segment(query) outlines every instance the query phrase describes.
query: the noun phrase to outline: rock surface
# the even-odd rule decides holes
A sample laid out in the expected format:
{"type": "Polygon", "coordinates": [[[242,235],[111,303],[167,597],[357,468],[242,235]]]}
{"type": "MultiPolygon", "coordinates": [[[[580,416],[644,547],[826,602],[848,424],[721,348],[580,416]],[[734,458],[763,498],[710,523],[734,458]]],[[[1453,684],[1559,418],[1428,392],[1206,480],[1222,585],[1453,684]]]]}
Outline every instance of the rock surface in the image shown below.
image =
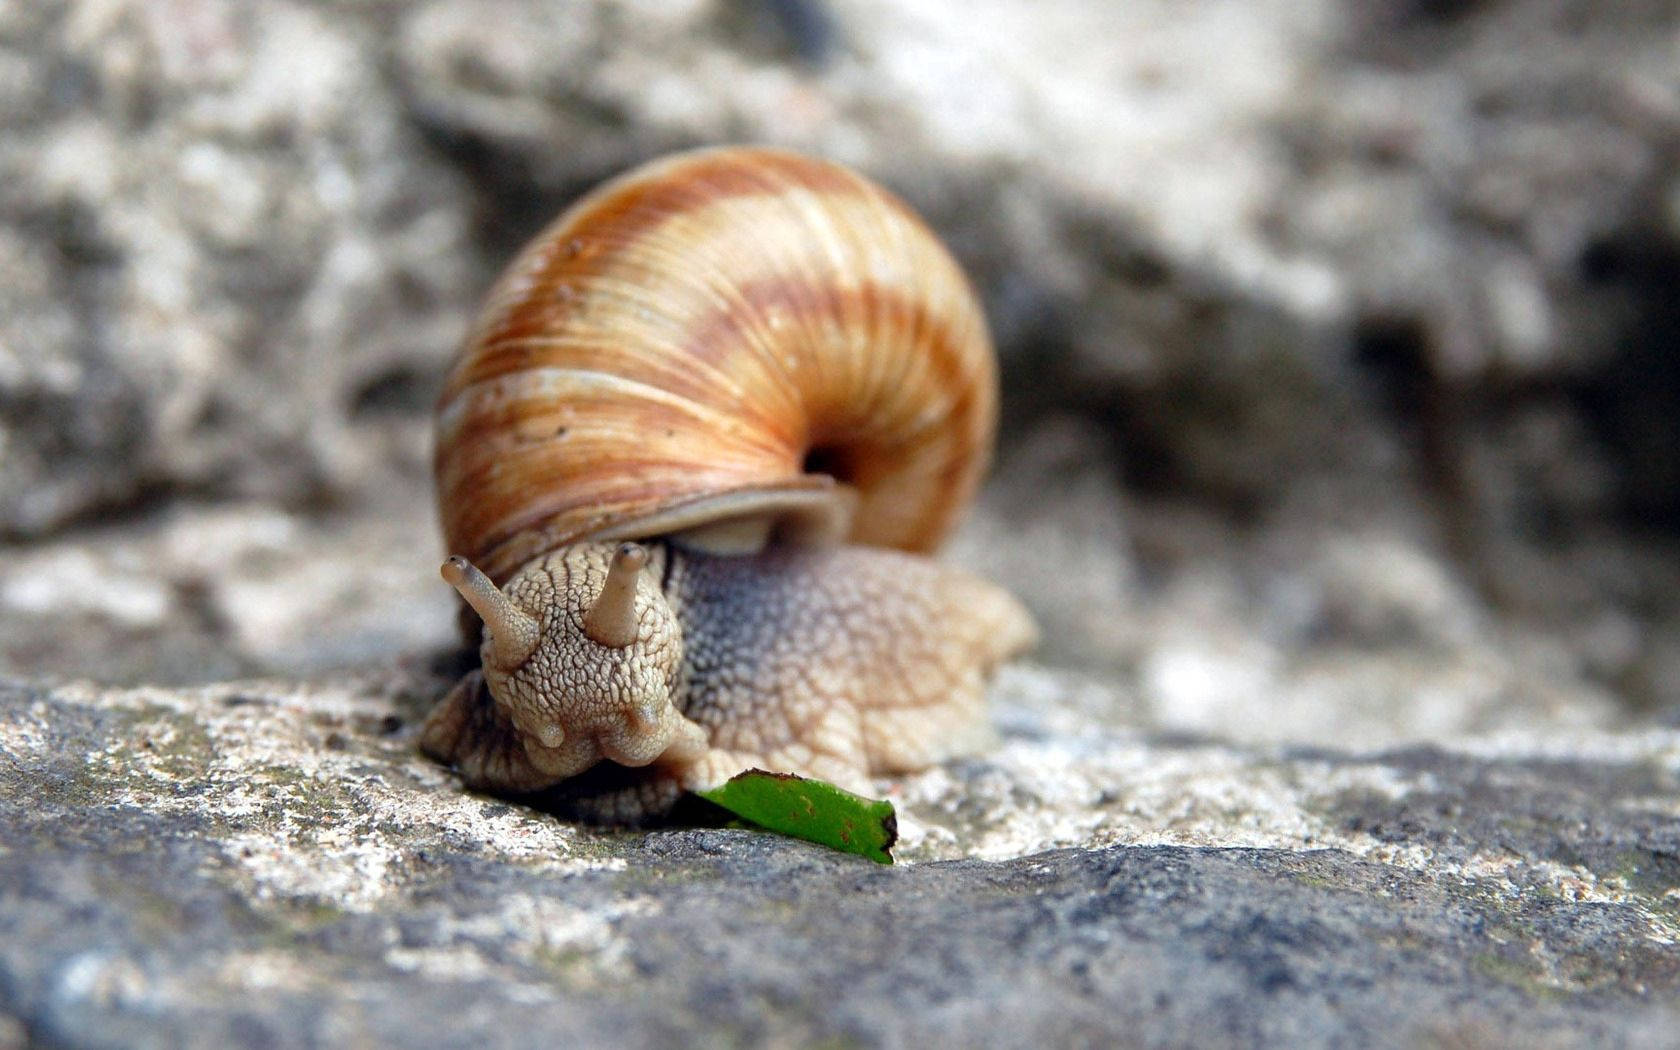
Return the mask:
{"type": "Polygon", "coordinates": [[[1278,0],[1242,5],[1038,3],[863,0],[495,5],[114,0],[76,0],[0,11],[0,452],[0,550],[0,634],[0,670],[146,682],[316,669],[444,638],[431,609],[427,408],[476,298],[519,242],[590,181],[663,150],[744,138],[788,144],[862,166],[923,209],[975,273],[1007,367],[1001,478],[960,554],[1002,575],[1049,625],[1047,657],[1100,670],[1140,670],[1160,707],[1215,725],[1232,705],[1204,690],[1185,701],[1179,655],[1215,634],[1211,659],[1272,683],[1306,637],[1389,643],[1422,632],[1455,651],[1445,669],[1491,660],[1592,703],[1613,691],[1649,710],[1679,712],[1680,612],[1671,526],[1680,503],[1672,289],[1680,261],[1680,99],[1665,2],[1602,13],[1565,0],[1450,5],[1278,0]],[[391,609],[419,605],[418,625],[397,627],[391,609]]]}
{"type": "Polygon", "coordinates": [[[590,831],[515,805],[467,794],[412,750],[412,721],[430,684],[410,671],[307,685],[259,680],[190,690],[5,687],[0,693],[0,1004],[29,1046],[528,1046],[533,1038],[568,1045],[1389,1045],[1667,1046],[1680,1018],[1680,732],[1466,738],[1457,746],[1364,753],[1325,749],[1246,749],[1201,739],[1108,730],[1053,698],[1082,692],[1056,673],[1019,669],[998,691],[1006,741],[992,757],[885,784],[907,818],[901,863],[891,869],[745,830],[682,829],[635,833],[590,831]]]}
{"type": "Polygon", "coordinates": [[[1128,4],[836,0],[498,5],[90,0],[0,10],[0,496],[1,572],[0,668],[20,675],[75,670],[116,681],[177,681],[352,664],[394,642],[436,643],[438,616],[412,629],[375,626],[431,583],[427,409],[475,299],[518,244],[586,184],[662,150],[733,140],[775,141],[857,164],[908,196],[971,266],[991,313],[1007,372],[1003,477],[969,544],[1047,620],[1052,659],[1171,682],[1176,631],[1208,614],[1239,651],[1275,667],[1298,643],[1257,636],[1257,621],[1310,635],[1435,630],[1434,601],[1457,647],[1519,655],[1523,675],[1679,712],[1680,611],[1671,528],[1680,505],[1673,297],[1680,261],[1680,101],[1665,3],[1600,12],[1580,2],[1128,4]],[[1332,578],[1373,542],[1396,572],[1371,600],[1332,578]],[[90,584],[122,561],[109,594],[90,584]],[[66,635],[87,640],[67,665],[66,635]]]}

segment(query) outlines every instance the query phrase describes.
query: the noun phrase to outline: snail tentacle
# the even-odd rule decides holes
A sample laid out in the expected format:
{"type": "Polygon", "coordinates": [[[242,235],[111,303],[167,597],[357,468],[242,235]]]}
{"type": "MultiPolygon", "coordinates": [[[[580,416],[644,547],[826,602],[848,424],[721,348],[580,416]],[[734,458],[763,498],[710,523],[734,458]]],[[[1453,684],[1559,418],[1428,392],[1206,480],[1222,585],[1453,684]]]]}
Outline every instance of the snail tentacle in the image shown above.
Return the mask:
{"type": "Polygon", "coordinates": [[[494,662],[503,670],[514,670],[531,657],[541,642],[541,627],[536,619],[518,608],[485,574],[464,557],[454,554],[440,566],[440,574],[478,614],[490,632],[494,662]]]}
{"type": "Polygon", "coordinates": [[[646,549],[634,543],[623,543],[614,554],[601,593],[584,617],[583,626],[588,638],[607,648],[625,648],[635,641],[638,632],[634,603],[637,575],[646,564],[648,557],[646,549]]]}

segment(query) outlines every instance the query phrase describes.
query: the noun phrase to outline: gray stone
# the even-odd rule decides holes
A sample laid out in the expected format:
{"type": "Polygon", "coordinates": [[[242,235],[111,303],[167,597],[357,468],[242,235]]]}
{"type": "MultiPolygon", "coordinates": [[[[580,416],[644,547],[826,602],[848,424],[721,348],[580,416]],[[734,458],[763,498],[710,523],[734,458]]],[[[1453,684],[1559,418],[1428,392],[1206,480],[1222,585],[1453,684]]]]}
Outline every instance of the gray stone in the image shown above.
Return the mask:
{"type": "Polygon", "coordinates": [[[258,681],[182,690],[0,687],[0,1008],[34,1044],[58,1046],[569,1045],[1105,1045],[1665,1045],[1679,1020],[1680,734],[1670,731],[1465,739],[1456,747],[1379,752],[1252,748],[1096,727],[1077,712],[1078,683],[1024,669],[998,690],[1005,745],[990,757],[882,784],[906,818],[902,862],[891,869],[747,830],[688,828],[633,833],[589,830],[516,805],[468,794],[412,750],[413,723],[438,682],[410,671],[300,685],[258,681]]]}
{"type": "Polygon", "coordinates": [[[430,506],[419,482],[376,499],[356,514],[316,516],[294,513],[263,502],[182,503],[137,520],[83,527],[60,539],[30,544],[0,560],[0,662],[15,674],[77,676],[132,682],[196,682],[267,672],[307,674],[446,645],[458,637],[444,586],[438,578],[430,506]]]}
{"type": "MultiPolygon", "coordinates": [[[[356,565],[369,563],[361,515],[412,517],[399,549],[427,550],[427,408],[475,298],[516,246],[584,185],[662,150],[743,138],[783,143],[858,164],[908,196],[972,267],[1007,365],[1001,487],[966,549],[1023,592],[1048,625],[1051,657],[1096,668],[1162,667],[1143,580],[1222,599],[1216,620],[1246,623],[1275,600],[1306,629],[1353,641],[1405,625],[1465,629],[1480,597],[1517,616],[1518,650],[1548,649],[1652,709],[1672,705],[1666,680],[1676,609],[1672,550],[1622,523],[1674,521],[1677,390],[1667,345],[1676,259],[1673,140],[1680,107],[1661,3],[1568,21],[1551,0],[1486,6],[1271,1],[1241,7],[982,3],[646,3],[314,5],[83,0],[0,15],[0,536],[55,544],[62,530],[178,497],[326,525],[356,565]],[[1369,541],[1476,597],[1444,616],[1369,605],[1411,595],[1320,586],[1325,550],[1356,550],[1369,541]]],[[[38,621],[0,642],[13,672],[53,670],[70,633],[113,639],[88,671],[133,682],[345,664],[377,630],[268,635],[248,601],[230,616],[216,591],[245,568],[175,569],[137,604],[87,595],[71,610],[7,602],[38,621]],[[136,609],[184,660],[124,656],[136,609]]],[[[97,546],[107,534],[93,528],[66,541],[97,546]]],[[[45,550],[61,579],[82,570],[45,550]]],[[[1260,657],[1273,642],[1252,638],[1236,648],[1260,657]]]]}
{"type": "Polygon", "coordinates": [[[132,506],[158,490],[242,494],[297,506],[341,496],[415,456],[392,439],[391,406],[418,414],[425,386],[447,357],[472,290],[460,190],[448,169],[425,162],[419,133],[405,122],[373,59],[371,28],[286,4],[264,3],[240,14],[222,4],[176,3],[12,5],[0,18],[0,66],[29,89],[8,111],[0,159],[0,433],[0,534],[33,536],[108,508],[132,506]]]}

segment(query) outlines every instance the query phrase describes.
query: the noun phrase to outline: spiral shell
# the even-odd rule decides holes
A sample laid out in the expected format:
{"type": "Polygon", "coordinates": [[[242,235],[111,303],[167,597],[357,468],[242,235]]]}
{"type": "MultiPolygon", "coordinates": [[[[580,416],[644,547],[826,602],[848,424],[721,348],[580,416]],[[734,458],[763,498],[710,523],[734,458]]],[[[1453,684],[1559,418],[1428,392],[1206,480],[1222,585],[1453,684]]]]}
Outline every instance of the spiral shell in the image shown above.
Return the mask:
{"type": "Polygon", "coordinates": [[[763,148],[728,148],[675,155],[622,175],[581,199],[527,247],[497,282],[448,379],[439,404],[436,468],[440,514],[450,551],[468,556],[499,582],[530,558],[579,538],[643,538],[749,516],[843,534],[854,542],[925,552],[939,543],[968,501],[989,459],[997,402],[995,363],[981,311],[963,273],[926,226],[896,197],[844,167],[791,153],[763,148]]]}

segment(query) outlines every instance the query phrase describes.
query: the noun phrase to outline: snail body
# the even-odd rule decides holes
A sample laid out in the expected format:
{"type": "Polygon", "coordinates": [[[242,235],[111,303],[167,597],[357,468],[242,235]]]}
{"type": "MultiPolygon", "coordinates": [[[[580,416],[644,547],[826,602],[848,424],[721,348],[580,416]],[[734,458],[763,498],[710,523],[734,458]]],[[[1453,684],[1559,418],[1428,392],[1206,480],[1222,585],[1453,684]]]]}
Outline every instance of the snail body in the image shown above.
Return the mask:
{"type": "Polygon", "coordinates": [[[919,768],[973,747],[984,735],[983,684],[993,666],[1033,643],[1034,627],[1017,602],[992,584],[927,558],[958,518],[985,470],[995,423],[997,374],[982,316],[962,272],[920,220],[887,192],[839,166],[776,150],[744,148],[685,153],[635,170],[586,196],[526,248],[492,290],[440,399],[436,461],[440,516],[452,556],[442,572],[482,620],[481,669],[467,674],[427,721],[421,744],[475,786],[506,792],[558,791],[581,813],[624,822],[659,815],[685,789],[706,788],[755,765],[866,788],[868,774],[919,768]]]}

